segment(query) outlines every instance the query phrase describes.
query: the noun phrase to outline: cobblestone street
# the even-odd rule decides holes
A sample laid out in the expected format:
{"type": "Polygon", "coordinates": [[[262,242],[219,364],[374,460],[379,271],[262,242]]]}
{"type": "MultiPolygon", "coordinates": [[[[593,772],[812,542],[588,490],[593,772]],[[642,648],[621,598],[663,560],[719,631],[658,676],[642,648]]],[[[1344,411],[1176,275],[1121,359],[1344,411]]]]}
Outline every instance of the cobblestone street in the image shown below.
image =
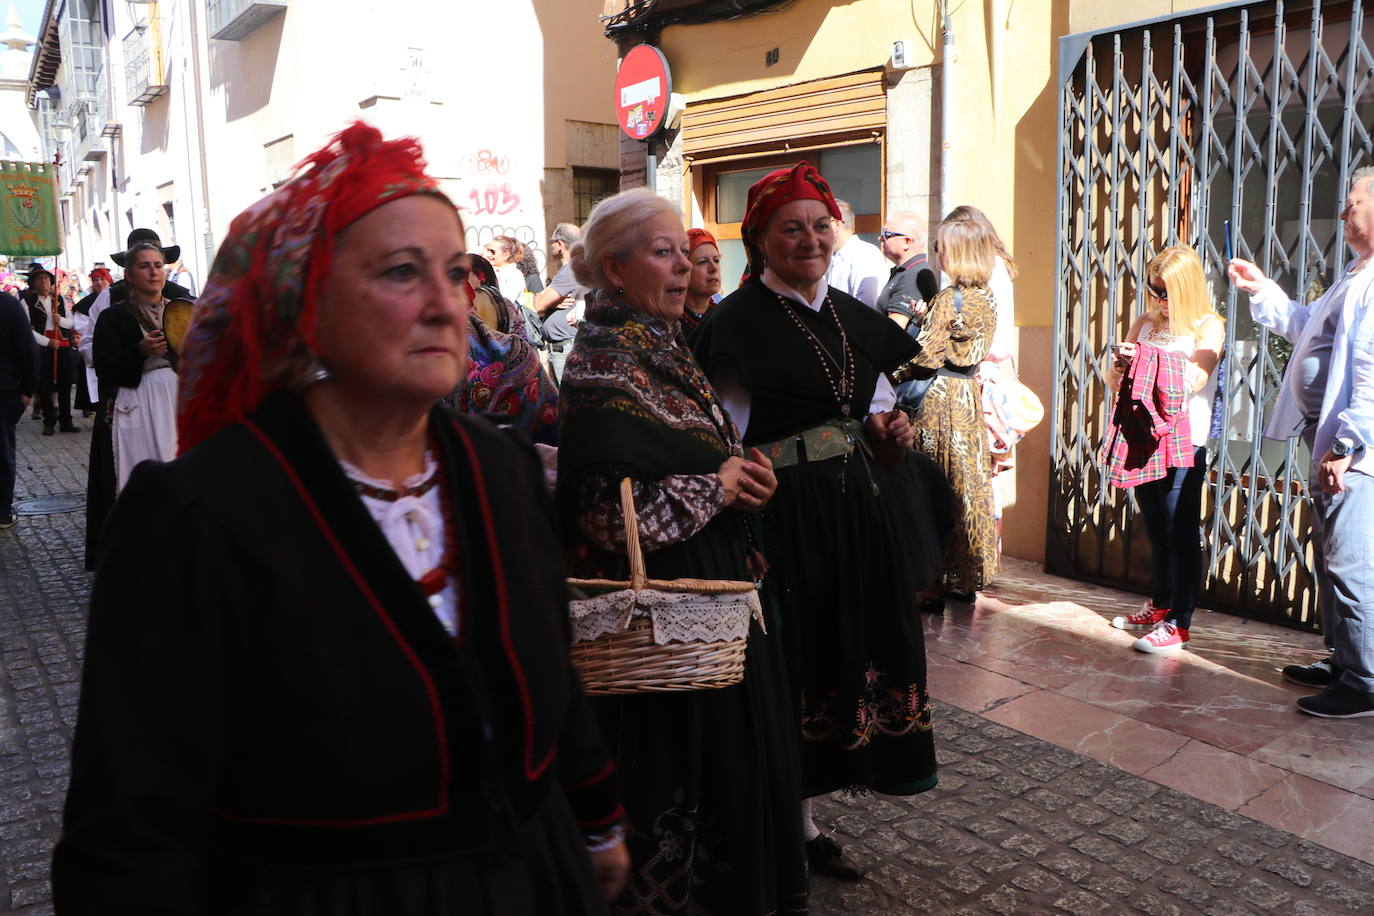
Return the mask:
{"type": "MultiPolygon", "coordinates": [[[[1374,865],[1327,848],[1363,849],[1363,835],[1331,813],[1324,845],[1237,812],[1281,783],[1264,782],[1222,807],[1143,776],[1146,764],[1113,766],[1111,751],[1083,753],[1058,744],[1097,748],[1077,740],[1052,743],[995,722],[1035,690],[1022,681],[1020,696],[978,663],[932,656],[932,692],[964,706],[936,704],[936,730],[942,768],[939,788],[913,799],[832,797],[818,807],[818,818],[869,873],[854,886],[816,879],[812,911],[819,914],[993,913],[1302,914],[1374,913],[1374,865]],[[971,702],[957,687],[984,693],[971,702]]],[[[84,514],[80,511],[30,516],[0,535],[0,570],[4,583],[0,624],[0,868],[4,878],[0,909],[16,913],[51,913],[48,860],[59,826],[90,578],[83,569],[84,514]]],[[[40,425],[25,417],[19,429],[19,500],[83,494],[89,420],[80,434],[40,438],[40,425]]],[[[965,629],[976,624],[1013,647],[1028,644],[1013,628],[1028,601],[1017,588],[998,589],[973,617],[955,610],[929,623],[932,653],[949,651],[950,640],[972,641],[965,629]]],[[[1181,738],[1148,764],[1163,767],[1192,753],[1181,738]]],[[[1050,584],[1084,604],[1096,593],[1087,587],[1054,579],[1050,584]]],[[[1224,621],[1210,621],[1218,656],[1227,646],[1224,621]]],[[[1369,734],[1361,722],[1346,722],[1329,734],[1369,734]]],[[[1300,778],[1269,764],[1275,781],[1300,778]]],[[[1233,761],[1236,781],[1251,772],[1233,761]]],[[[1349,805],[1363,804],[1367,796],[1351,792],[1349,805]]],[[[1286,727],[1293,728],[1291,710],[1281,710],[1286,727]]],[[[1125,600],[1102,592],[1102,602],[1125,600]]],[[[1246,677],[1260,683],[1258,667],[1246,677]]]]}

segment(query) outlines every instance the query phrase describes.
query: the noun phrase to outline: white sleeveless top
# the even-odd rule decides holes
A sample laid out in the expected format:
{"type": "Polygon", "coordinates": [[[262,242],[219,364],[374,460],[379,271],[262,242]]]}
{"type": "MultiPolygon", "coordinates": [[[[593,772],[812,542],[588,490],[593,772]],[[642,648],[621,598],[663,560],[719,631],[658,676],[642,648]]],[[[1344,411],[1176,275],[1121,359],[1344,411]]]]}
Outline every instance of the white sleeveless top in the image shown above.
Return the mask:
{"type": "MultiPolygon", "coordinates": [[[[1189,411],[1192,441],[1195,448],[1207,444],[1211,427],[1213,401],[1218,385],[1218,374],[1214,369],[1202,389],[1189,398],[1189,411]]],[[[1179,354],[1190,360],[1197,348],[1196,334],[1176,336],[1166,327],[1156,331],[1153,321],[1147,320],[1143,325],[1138,340],[1142,343],[1147,343],[1161,350],[1179,354]]]]}

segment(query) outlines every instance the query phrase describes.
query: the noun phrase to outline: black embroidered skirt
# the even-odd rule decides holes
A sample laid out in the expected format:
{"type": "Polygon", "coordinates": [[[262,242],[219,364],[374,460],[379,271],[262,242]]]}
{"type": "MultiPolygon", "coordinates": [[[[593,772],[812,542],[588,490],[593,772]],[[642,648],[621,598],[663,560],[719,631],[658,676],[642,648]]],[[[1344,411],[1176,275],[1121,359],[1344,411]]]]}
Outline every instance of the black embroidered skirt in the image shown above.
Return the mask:
{"type": "MultiPolygon", "coordinates": [[[[800,776],[793,713],[780,636],[771,620],[766,634],[753,624],[742,684],[721,689],[593,698],[593,704],[613,759],[629,821],[628,842],[633,864],[629,885],[612,910],[625,914],[691,914],[695,916],[758,916],[807,912],[808,878],[800,820],[800,776]]],[[[747,547],[739,514],[726,509],[693,538],[648,555],[646,561],[651,577],[748,578],[743,560],[747,547]]]]}
{"type": "MultiPolygon", "coordinates": [[[[778,470],[778,491],[764,511],[764,549],[771,564],[770,590],[781,609],[783,642],[799,714],[804,795],[811,796],[849,788],[902,796],[926,791],[936,785],[936,767],[926,675],[924,640],[916,596],[929,572],[939,570],[938,538],[912,542],[911,514],[929,513],[928,468],[905,464],[893,471],[868,463],[856,452],[850,457],[794,465],[778,470]]],[[[935,529],[934,517],[925,527],[935,529]]]]}

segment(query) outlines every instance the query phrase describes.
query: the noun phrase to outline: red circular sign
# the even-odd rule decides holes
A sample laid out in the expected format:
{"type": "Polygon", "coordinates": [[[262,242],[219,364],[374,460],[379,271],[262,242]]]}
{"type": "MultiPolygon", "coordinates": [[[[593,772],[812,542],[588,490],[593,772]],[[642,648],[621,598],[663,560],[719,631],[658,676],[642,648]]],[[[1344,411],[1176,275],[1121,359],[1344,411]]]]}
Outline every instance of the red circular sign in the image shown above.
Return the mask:
{"type": "Polygon", "coordinates": [[[657,48],[649,45],[638,45],[630,50],[621,61],[615,83],[615,105],[619,123],[626,135],[635,140],[647,140],[661,129],[666,116],[671,94],[671,76],[667,60],[657,48]]]}

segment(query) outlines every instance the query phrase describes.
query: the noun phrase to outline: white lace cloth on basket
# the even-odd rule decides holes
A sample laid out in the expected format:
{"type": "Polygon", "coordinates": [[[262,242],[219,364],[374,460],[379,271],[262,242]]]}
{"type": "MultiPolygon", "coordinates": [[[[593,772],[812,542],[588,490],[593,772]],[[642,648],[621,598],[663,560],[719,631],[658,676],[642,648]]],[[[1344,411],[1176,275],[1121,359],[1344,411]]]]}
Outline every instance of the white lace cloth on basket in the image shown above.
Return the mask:
{"type": "Polygon", "coordinates": [[[569,602],[575,642],[593,640],[608,633],[624,631],[635,617],[652,619],[654,643],[660,646],[670,642],[715,642],[747,638],[750,620],[755,619],[764,630],[759,593],[755,590],[726,594],[706,594],[678,593],[647,589],[637,592],[628,589],[588,598],[577,598],[569,602]]]}

